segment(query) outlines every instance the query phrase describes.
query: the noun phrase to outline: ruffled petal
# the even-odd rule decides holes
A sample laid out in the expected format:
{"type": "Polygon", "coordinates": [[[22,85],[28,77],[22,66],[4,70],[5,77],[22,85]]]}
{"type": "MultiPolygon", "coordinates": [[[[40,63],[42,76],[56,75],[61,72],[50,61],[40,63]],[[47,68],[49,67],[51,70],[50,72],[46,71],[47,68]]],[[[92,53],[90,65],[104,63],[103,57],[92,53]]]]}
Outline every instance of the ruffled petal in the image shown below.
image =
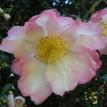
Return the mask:
{"type": "Polygon", "coordinates": [[[77,34],[74,34],[78,37],[82,35],[91,36],[93,36],[94,34],[94,36],[99,34],[101,31],[100,27],[99,29],[99,24],[97,23],[87,22],[83,22],[80,20],[76,20],[75,23],[76,21],[76,25],[74,27],[74,32],[77,34]]]}
{"type": "Polygon", "coordinates": [[[106,8],[104,9],[103,9],[93,14],[91,18],[90,19],[91,22],[94,23],[99,23],[99,27],[100,29],[101,27],[102,31],[100,31],[100,34],[103,35],[101,36],[105,38],[105,43],[106,43],[105,47],[99,50],[101,53],[102,54],[103,54],[107,55],[107,37],[106,33],[103,33],[107,31],[104,31],[106,30],[106,26],[105,25],[107,25],[107,8],[106,8]],[[105,23],[104,24],[105,28],[103,32],[103,26],[102,28],[101,23],[101,22],[105,23]]]}
{"type": "Polygon", "coordinates": [[[54,20],[53,22],[51,18],[50,19],[48,23],[47,22],[47,26],[49,33],[49,35],[53,35],[51,34],[57,35],[55,34],[60,35],[62,35],[65,31],[66,33],[68,29],[72,29],[72,28],[74,24],[74,20],[72,18],[66,17],[62,17],[60,16],[55,19],[54,20]],[[57,28],[57,29],[56,30],[56,28],[57,28]]]}
{"type": "Polygon", "coordinates": [[[81,51],[78,53],[72,54],[71,58],[72,66],[73,70],[74,68],[74,77],[78,83],[83,84],[88,82],[89,81],[94,77],[95,77],[96,73],[97,70],[101,67],[101,63],[98,53],[95,51],[90,51],[90,50],[85,48],[81,48],[81,51]],[[83,53],[85,54],[82,54],[83,53]]]}
{"type": "Polygon", "coordinates": [[[23,38],[24,38],[25,35],[24,28],[23,26],[15,26],[13,27],[9,30],[7,34],[8,34],[8,37],[6,37],[10,40],[19,40],[23,38]]]}
{"type": "Polygon", "coordinates": [[[18,43],[22,40],[25,35],[23,29],[24,31],[23,27],[15,26],[11,28],[8,32],[8,36],[4,39],[3,40],[0,46],[0,50],[5,51],[11,53],[13,53],[15,50],[18,43]]]}
{"type": "MultiPolygon", "coordinates": [[[[48,28],[48,25],[50,25],[50,27],[54,27],[52,26],[56,24],[55,20],[57,17],[58,15],[59,17],[59,13],[54,9],[49,9],[51,10],[46,10],[44,11],[40,14],[31,18],[30,21],[34,22],[35,23],[40,27],[41,27],[42,31],[43,29],[44,35],[45,36],[51,35],[48,33],[50,32],[48,28]]],[[[52,32],[51,33],[52,35],[52,32]]]]}
{"type": "Polygon", "coordinates": [[[80,40],[78,40],[73,44],[78,47],[80,45],[90,49],[93,50],[101,49],[105,47],[106,43],[105,38],[97,36],[90,37],[86,36],[80,36],[82,37],[78,38],[80,40]]]}
{"type": "Polygon", "coordinates": [[[55,9],[48,9],[50,10],[46,10],[41,13],[41,14],[34,16],[31,18],[30,17],[30,21],[33,21],[38,20],[36,19],[43,15],[50,16],[48,17],[57,18],[55,17],[60,16],[59,12],[55,9]]]}
{"type": "Polygon", "coordinates": [[[3,38],[2,44],[0,46],[0,50],[5,51],[11,53],[12,53],[16,56],[14,57],[22,57],[26,55],[30,56],[31,55],[35,55],[32,53],[34,53],[37,41],[43,34],[43,33],[40,28],[36,26],[36,22],[34,25],[34,22],[28,22],[24,25],[26,26],[17,26],[13,27],[9,30],[8,35],[4,40],[3,38]]]}
{"type": "Polygon", "coordinates": [[[23,64],[27,61],[23,58],[21,59],[19,58],[15,58],[13,61],[11,68],[14,73],[18,75],[21,75],[23,64]]]}
{"type": "Polygon", "coordinates": [[[45,72],[46,65],[45,65],[42,63],[36,60],[32,59],[25,63],[25,65],[23,65],[21,77],[19,81],[18,82],[18,86],[21,92],[24,96],[30,96],[33,102],[34,100],[35,104],[39,104],[43,102],[45,100],[51,95],[52,91],[49,84],[48,83],[46,79],[44,74],[45,72]]]}
{"type": "MultiPolygon", "coordinates": [[[[106,18],[107,19],[107,8],[106,8],[104,9],[103,9],[93,14],[90,20],[92,20],[94,22],[98,22],[102,20],[104,18],[105,19],[106,18]]],[[[107,21],[107,20],[106,20],[106,21],[107,21]]]]}
{"type": "Polygon", "coordinates": [[[55,64],[52,64],[48,65],[46,73],[47,80],[48,80],[51,86],[54,93],[62,96],[65,92],[72,90],[74,90],[77,85],[77,82],[74,81],[73,72],[71,65],[71,60],[68,54],[67,56],[66,56],[59,61],[55,64]]]}
{"type": "Polygon", "coordinates": [[[88,48],[92,50],[101,49],[105,47],[106,41],[104,36],[103,38],[100,34],[101,30],[101,28],[100,28],[98,23],[94,23],[90,22],[89,23],[77,21],[77,24],[74,28],[74,32],[73,33],[77,39],[75,43],[73,44],[78,46],[81,45],[84,47],[88,48]]]}
{"type": "Polygon", "coordinates": [[[65,31],[69,28],[71,27],[74,22],[75,21],[71,18],[67,17],[61,17],[58,12],[54,9],[50,9],[52,10],[46,10],[42,12],[39,16],[35,16],[29,20],[36,22],[36,24],[38,24],[41,28],[42,26],[43,32],[44,30],[45,35],[51,35],[49,36],[53,35],[51,36],[56,35],[54,36],[59,35],[61,35],[59,34],[65,31]]]}
{"type": "Polygon", "coordinates": [[[15,48],[12,41],[10,40],[7,39],[9,38],[5,38],[4,40],[3,38],[1,45],[0,46],[0,50],[10,53],[14,53],[12,52],[16,49],[15,48]]]}

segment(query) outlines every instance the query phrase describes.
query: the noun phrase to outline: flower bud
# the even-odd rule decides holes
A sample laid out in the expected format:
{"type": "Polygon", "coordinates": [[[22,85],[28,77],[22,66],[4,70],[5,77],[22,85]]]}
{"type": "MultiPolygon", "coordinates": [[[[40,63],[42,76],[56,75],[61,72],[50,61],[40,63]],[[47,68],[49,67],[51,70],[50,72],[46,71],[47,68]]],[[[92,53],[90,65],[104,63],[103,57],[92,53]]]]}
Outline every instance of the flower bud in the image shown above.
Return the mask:
{"type": "Polygon", "coordinates": [[[4,20],[9,20],[11,17],[9,14],[5,13],[4,12],[3,17],[6,19],[4,20]]]}
{"type": "Polygon", "coordinates": [[[25,99],[23,97],[19,96],[14,98],[14,96],[11,92],[11,94],[9,94],[8,99],[8,107],[23,107],[24,103],[25,103],[25,99]]]}

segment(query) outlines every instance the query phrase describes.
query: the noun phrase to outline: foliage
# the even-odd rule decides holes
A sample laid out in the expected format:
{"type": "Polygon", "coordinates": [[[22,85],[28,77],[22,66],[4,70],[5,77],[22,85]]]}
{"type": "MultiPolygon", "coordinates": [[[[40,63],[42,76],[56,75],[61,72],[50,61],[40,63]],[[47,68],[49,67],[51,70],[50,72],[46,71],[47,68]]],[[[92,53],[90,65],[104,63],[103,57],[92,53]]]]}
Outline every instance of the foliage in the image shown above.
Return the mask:
{"type": "MultiPolygon", "coordinates": [[[[78,19],[76,18],[80,18],[83,20],[88,20],[92,13],[107,6],[107,1],[105,0],[0,0],[0,5],[4,12],[10,14],[11,17],[10,20],[6,20],[0,13],[0,42],[6,35],[7,37],[7,32],[10,27],[14,25],[23,25],[25,21],[26,21],[31,17],[36,14],[37,14],[46,9],[54,8],[58,10],[62,15],[72,17],[78,19]]],[[[42,104],[38,106],[34,105],[29,98],[26,98],[26,107],[107,107],[107,65],[106,60],[107,62],[107,56],[102,56],[101,59],[103,62],[103,64],[101,68],[98,72],[96,78],[95,78],[87,84],[78,86],[74,91],[66,93],[63,97],[57,96],[53,94],[42,104]]],[[[21,95],[17,87],[17,81],[19,77],[12,73],[11,68],[11,64],[13,59],[13,55],[2,52],[0,52],[0,107],[7,107],[6,103],[7,101],[7,97],[9,93],[13,92],[15,96],[20,95],[21,95]]]]}

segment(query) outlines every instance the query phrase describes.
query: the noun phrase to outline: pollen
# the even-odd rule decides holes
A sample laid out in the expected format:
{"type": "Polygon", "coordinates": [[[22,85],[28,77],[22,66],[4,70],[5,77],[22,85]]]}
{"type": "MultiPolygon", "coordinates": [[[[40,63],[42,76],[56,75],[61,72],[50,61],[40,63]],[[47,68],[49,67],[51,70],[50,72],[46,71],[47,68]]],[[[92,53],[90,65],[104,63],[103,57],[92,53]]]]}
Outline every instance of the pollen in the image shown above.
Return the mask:
{"type": "Polygon", "coordinates": [[[105,23],[103,22],[105,21],[101,21],[102,33],[104,36],[107,36],[107,24],[105,23]]]}
{"type": "Polygon", "coordinates": [[[64,41],[64,39],[59,36],[49,36],[41,38],[40,39],[36,47],[36,57],[41,61],[47,64],[51,64],[56,62],[58,60],[62,58],[67,52],[67,50],[69,47],[68,43],[64,41]]]}

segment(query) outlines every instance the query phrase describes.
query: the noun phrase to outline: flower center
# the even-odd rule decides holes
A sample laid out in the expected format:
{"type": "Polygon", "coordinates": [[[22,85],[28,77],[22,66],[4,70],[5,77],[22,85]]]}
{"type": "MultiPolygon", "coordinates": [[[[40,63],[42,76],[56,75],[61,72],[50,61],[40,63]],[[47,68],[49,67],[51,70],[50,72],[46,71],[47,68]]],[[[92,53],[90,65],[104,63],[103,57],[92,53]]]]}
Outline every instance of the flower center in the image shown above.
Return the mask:
{"type": "Polygon", "coordinates": [[[48,37],[44,37],[40,39],[37,45],[36,50],[36,56],[39,60],[45,62],[43,63],[49,64],[54,63],[62,57],[67,53],[67,50],[69,46],[68,47],[68,43],[65,42],[64,39],[58,36],[46,36],[48,37]]]}
{"type": "Polygon", "coordinates": [[[102,33],[105,37],[107,34],[107,24],[105,23],[103,22],[105,21],[101,21],[101,26],[103,31],[102,32],[102,33]]]}

